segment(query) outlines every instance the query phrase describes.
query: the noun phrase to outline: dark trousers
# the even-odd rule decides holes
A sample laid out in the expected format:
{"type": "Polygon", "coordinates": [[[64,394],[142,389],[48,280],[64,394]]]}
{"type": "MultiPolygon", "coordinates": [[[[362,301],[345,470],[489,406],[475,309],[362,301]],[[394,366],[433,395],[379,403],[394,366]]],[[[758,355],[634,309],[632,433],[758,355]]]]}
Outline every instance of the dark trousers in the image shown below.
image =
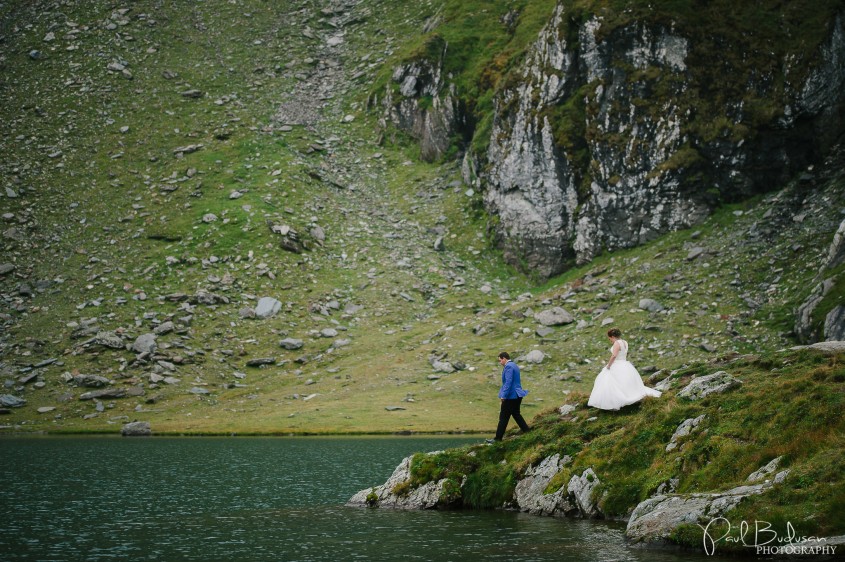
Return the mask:
{"type": "Polygon", "coordinates": [[[520,413],[520,409],[522,397],[514,399],[506,399],[501,402],[501,406],[498,425],[495,438],[497,440],[502,440],[510,418],[512,416],[520,428],[523,433],[529,431],[529,427],[520,413]]]}

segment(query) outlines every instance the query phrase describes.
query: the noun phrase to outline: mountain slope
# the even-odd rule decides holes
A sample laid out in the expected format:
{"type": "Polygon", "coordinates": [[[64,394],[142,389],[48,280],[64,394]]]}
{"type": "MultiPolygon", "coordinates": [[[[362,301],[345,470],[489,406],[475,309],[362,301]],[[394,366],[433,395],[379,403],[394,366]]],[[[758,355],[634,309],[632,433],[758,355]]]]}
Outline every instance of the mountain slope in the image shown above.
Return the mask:
{"type": "Polygon", "coordinates": [[[367,99],[412,36],[438,11],[435,3],[412,7],[369,1],[272,5],[252,1],[175,6],[154,2],[43,2],[3,6],[2,75],[2,175],[4,179],[0,359],[6,394],[27,401],[22,407],[4,407],[6,429],[114,433],[125,420],[148,419],[157,433],[249,433],[441,431],[490,431],[496,418],[497,353],[504,348],[519,357],[537,348],[547,356],[540,364],[524,364],[528,415],[560,403],[568,392],[586,392],[606,352],[606,320],[625,330],[637,366],[670,369],[714,353],[769,351],[790,344],[794,311],[807,295],[842,216],[841,154],[776,195],[726,206],[697,228],[676,232],[638,248],[607,253],[542,285],[506,265],[492,235],[479,190],[462,184],[458,163],[420,163],[418,146],[400,137],[385,143],[367,99]],[[540,331],[533,314],[560,305],[573,315],[574,323],[540,331]],[[252,318],[261,297],[278,299],[281,309],[270,318],[252,318]],[[650,313],[639,307],[641,298],[657,300],[664,310],[650,313]],[[301,349],[281,348],[286,339],[301,340],[301,349]]]}

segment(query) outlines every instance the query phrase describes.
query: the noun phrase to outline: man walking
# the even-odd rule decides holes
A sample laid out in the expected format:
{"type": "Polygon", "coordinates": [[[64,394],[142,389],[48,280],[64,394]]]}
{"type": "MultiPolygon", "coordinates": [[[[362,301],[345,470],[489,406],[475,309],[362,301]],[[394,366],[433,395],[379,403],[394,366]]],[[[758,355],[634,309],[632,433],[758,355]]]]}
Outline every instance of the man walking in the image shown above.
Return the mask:
{"type": "Polygon", "coordinates": [[[512,416],[523,433],[529,431],[529,427],[520,413],[521,401],[528,392],[521,387],[520,372],[519,367],[510,358],[508,352],[501,352],[498,357],[499,364],[503,366],[502,377],[502,385],[499,392],[501,405],[498,425],[495,438],[485,440],[489,443],[502,440],[509,421],[512,416]]]}

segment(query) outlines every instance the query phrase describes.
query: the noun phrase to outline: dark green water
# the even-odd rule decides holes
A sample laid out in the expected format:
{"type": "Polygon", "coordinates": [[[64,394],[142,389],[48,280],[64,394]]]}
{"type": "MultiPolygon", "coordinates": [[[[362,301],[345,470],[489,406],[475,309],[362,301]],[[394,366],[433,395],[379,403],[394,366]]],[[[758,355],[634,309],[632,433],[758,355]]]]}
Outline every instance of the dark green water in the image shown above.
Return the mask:
{"type": "Polygon", "coordinates": [[[714,560],[710,558],[629,548],[623,542],[623,524],[552,519],[505,512],[412,512],[344,507],[344,503],[358,490],[384,482],[402,458],[413,452],[434,450],[480,440],[448,437],[268,438],[179,438],[39,437],[0,439],[0,559],[13,561],[34,560],[278,561],[337,560],[502,560],[643,561],[714,560]]]}

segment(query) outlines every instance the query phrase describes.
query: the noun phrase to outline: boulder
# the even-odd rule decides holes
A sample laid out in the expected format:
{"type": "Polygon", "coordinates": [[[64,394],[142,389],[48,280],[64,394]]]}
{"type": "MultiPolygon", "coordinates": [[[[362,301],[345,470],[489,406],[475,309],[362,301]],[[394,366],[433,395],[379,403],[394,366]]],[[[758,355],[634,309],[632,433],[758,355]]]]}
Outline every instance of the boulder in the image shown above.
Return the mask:
{"type": "Polygon", "coordinates": [[[268,318],[277,314],[281,309],[282,303],[273,297],[262,297],[258,302],[255,311],[255,316],[262,318],[268,318]]]}
{"type": "Polygon", "coordinates": [[[525,362],[534,364],[538,364],[542,363],[546,356],[543,351],[535,349],[531,351],[527,354],[523,358],[525,362]]]}
{"type": "Polygon", "coordinates": [[[132,350],[138,354],[147,353],[151,354],[156,352],[157,346],[156,340],[157,336],[152,333],[149,333],[138,336],[132,345],[132,350]]]}
{"type": "Polygon", "coordinates": [[[125,344],[122,338],[113,331],[100,331],[94,336],[93,343],[112,349],[125,349],[125,344]]]}
{"type": "Polygon", "coordinates": [[[560,307],[554,307],[535,314],[534,318],[541,324],[545,326],[552,326],[569,324],[575,321],[570,313],[560,307]]]}
{"type": "Polygon", "coordinates": [[[659,312],[664,310],[665,308],[662,304],[652,299],[648,298],[644,298],[639,300],[638,307],[643,310],[650,312],[659,312]]]}
{"type": "Polygon", "coordinates": [[[78,386],[99,388],[100,387],[108,386],[111,382],[108,378],[99,375],[83,374],[74,375],[72,379],[74,383],[78,386]]]}
{"type": "Polygon", "coordinates": [[[678,393],[678,397],[686,398],[690,400],[697,400],[702,399],[712,394],[721,393],[740,385],[741,381],[735,378],[724,371],[719,371],[710,375],[695,378],[683,389],[678,393]]]}
{"type": "Polygon", "coordinates": [[[139,436],[150,436],[152,433],[150,423],[143,421],[134,421],[136,422],[125,423],[121,430],[121,435],[130,437],[139,436]]]}

